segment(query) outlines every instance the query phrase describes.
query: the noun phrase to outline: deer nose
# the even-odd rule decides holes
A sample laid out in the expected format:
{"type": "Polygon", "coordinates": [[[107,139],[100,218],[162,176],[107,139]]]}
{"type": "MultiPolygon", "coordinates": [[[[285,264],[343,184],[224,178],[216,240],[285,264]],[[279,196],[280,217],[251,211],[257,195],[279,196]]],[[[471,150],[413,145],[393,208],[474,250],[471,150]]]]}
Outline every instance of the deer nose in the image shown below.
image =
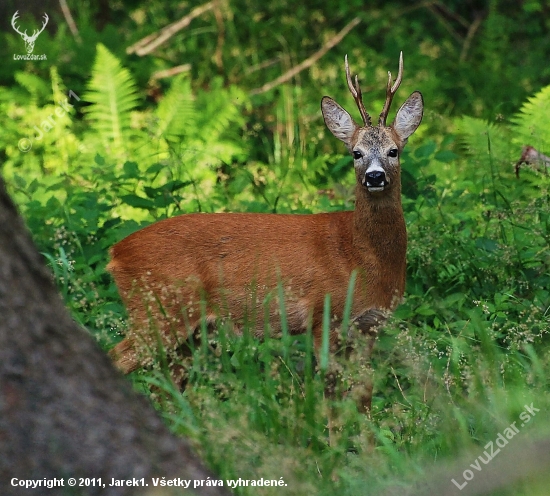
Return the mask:
{"type": "Polygon", "coordinates": [[[386,176],[384,172],[379,170],[368,172],[365,175],[365,182],[367,187],[377,187],[384,186],[386,181],[386,176]]]}

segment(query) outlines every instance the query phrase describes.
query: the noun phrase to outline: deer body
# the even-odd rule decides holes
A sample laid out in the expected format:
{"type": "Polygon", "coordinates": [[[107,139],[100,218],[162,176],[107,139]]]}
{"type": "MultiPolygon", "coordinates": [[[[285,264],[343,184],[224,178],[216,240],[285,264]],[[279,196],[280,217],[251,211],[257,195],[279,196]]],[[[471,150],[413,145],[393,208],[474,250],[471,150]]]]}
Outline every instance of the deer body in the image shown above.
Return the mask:
{"type": "MultiPolygon", "coordinates": [[[[163,322],[165,333],[170,334],[173,327],[180,330],[182,339],[198,325],[201,314],[200,302],[207,296],[206,316],[213,319],[217,316],[228,317],[238,326],[248,319],[258,335],[262,333],[264,321],[263,303],[269,292],[274,295],[270,311],[270,323],[274,332],[280,331],[279,306],[276,297],[279,280],[283,284],[289,329],[293,333],[306,332],[309,318],[313,319],[314,338],[318,343],[321,338],[321,320],[325,294],[331,293],[332,314],[342,316],[350,277],[353,270],[358,270],[352,316],[357,316],[372,308],[392,309],[404,291],[406,235],[403,216],[391,226],[362,218],[354,223],[355,211],[326,214],[298,215],[263,214],[188,214],[158,222],[128,237],[113,247],[109,266],[136,326],[148,330],[153,313],[157,322],[163,322]],[[384,230],[390,230],[390,235],[380,247],[384,256],[369,247],[376,243],[377,235],[384,230]],[[372,229],[366,237],[354,229],[356,224],[363,232],[372,229]],[[147,291],[156,295],[147,304],[147,291]],[[273,246],[285,245],[285,250],[274,250],[273,246]],[[387,263],[388,255],[392,256],[392,263],[387,263]]],[[[136,360],[126,361],[125,373],[140,366],[136,356],[136,360]]]]}
{"type": "MultiPolygon", "coordinates": [[[[331,293],[331,315],[340,320],[343,314],[350,277],[353,271],[357,272],[351,316],[363,333],[379,321],[377,316],[395,309],[404,291],[406,263],[406,228],[402,210],[399,156],[408,138],[420,124],[423,105],[420,93],[414,92],[400,109],[392,126],[385,126],[385,115],[381,115],[381,124],[373,128],[362,104],[358,83],[352,84],[346,59],[348,82],[365,122],[363,127],[356,124],[348,113],[328,96],[322,99],[322,109],[326,124],[334,135],[344,142],[353,156],[356,175],[356,202],[355,211],[305,215],[259,214],[187,214],[157,222],[127,237],[112,248],[108,269],[113,275],[133,321],[133,333],[113,349],[111,354],[123,372],[130,372],[145,363],[137,350],[139,340],[154,348],[156,339],[151,333],[151,321],[155,322],[166,346],[174,348],[178,337],[183,340],[198,326],[201,316],[201,300],[206,302],[206,318],[212,322],[217,317],[229,317],[237,329],[247,322],[260,335],[264,325],[264,301],[272,295],[269,311],[270,325],[275,332],[280,330],[279,304],[276,299],[278,284],[282,284],[290,333],[304,333],[312,321],[315,344],[321,343],[324,296],[331,293]]],[[[386,115],[402,71],[402,59],[398,81],[391,89],[389,81],[386,115]]],[[[336,344],[336,333],[330,340],[336,344]]]]}

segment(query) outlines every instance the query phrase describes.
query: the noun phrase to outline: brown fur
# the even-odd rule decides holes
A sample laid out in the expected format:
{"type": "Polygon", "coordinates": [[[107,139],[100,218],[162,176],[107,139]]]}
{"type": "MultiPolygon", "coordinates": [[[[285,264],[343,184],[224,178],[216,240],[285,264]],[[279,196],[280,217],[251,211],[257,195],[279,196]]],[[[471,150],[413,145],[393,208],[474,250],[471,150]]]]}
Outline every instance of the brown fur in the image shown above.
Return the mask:
{"type": "MultiPolygon", "coordinates": [[[[401,153],[408,137],[418,126],[421,116],[410,124],[406,113],[421,105],[420,94],[413,94],[400,110],[409,105],[401,115],[409,127],[359,127],[339,105],[327,97],[323,98],[323,112],[329,128],[351,151],[360,150],[364,157],[355,161],[357,181],[355,211],[306,215],[256,214],[187,214],[157,222],[127,237],[111,248],[111,261],[107,268],[112,273],[132,319],[132,329],[129,335],[111,351],[111,356],[126,374],[148,362],[147,347],[154,355],[159,338],[168,350],[173,350],[197,327],[203,314],[212,322],[218,317],[228,318],[234,323],[236,332],[248,322],[260,336],[264,325],[264,301],[271,294],[269,320],[274,332],[280,331],[277,284],[283,285],[290,333],[304,333],[312,319],[314,339],[317,346],[321,343],[323,305],[326,293],[331,294],[331,313],[338,320],[342,318],[350,276],[355,269],[357,276],[351,317],[361,332],[368,333],[383,320],[381,316],[394,309],[404,293],[407,241],[401,199],[399,158],[388,158],[388,150],[397,147],[401,153]],[[388,184],[383,191],[371,192],[365,185],[365,174],[370,164],[375,162],[383,167],[388,184]]],[[[337,338],[335,331],[331,339],[334,349],[337,338]]],[[[370,403],[370,397],[361,401],[370,403]]]]}

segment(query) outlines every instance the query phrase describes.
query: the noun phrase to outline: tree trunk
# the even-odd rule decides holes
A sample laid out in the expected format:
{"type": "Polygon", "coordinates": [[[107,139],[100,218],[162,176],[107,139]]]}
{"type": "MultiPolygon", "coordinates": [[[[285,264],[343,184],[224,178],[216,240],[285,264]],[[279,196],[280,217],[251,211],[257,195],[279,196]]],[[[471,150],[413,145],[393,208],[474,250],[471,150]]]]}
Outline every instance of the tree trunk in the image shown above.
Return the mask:
{"type": "MultiPolygon", "coordinates": [[[[132,390],[129,383],[118,373],[90,335],[73,321],[64,307],[52,280],[0,178],[0,494],[26,494],[29,490],[13,485],[14,479],[25,480],[63,479],[64,489],[49,489],[42,487],[32,490],[33,494],[66,494],[107,495],[140,494],[143,489],[136,487],[108,487],[112,480],[144,479],[150,492],[154,489],[152,477],[189,480],[191,490],[195,480],[215,479],[196,457],[187,442],[172,435],[145,399],[132,390]],[[104,487],[67,487],[70,477],[100,479],[104,487]]],[[[229,494],[224,490],[216,487],[196,488],[196,494],[207,495],[229,494]]]]}

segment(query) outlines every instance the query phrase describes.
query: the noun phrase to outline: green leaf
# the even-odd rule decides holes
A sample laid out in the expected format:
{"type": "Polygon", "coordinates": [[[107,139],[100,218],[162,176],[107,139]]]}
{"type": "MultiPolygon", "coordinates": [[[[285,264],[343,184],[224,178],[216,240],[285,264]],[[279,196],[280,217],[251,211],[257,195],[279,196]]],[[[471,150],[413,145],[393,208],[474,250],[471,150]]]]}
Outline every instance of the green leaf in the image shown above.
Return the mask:
{"type": "Polygon", "coordinates": [[[140,208],[150,210],[155,208],[155,203],[152,201],[134,194],[120,196],[120,200],[124,203],[135,208],[140,208]]]}
{"type": "Polygon", "coordinates": [[[166,166],[164,164],[158,163],[156,163],[147,168],[146,173],[148,174],[152,174],[157,173],[163,170],[166,166]]]}
{"type": "Polygon", "coordinates": [[[168,182],[160,188],[164,191],[174,192],[192,184],[192,181],[186,181],[174,180],[168,182]]]}
{"type": "Polygon", "coordinates": [[[482,237],[475,239],[475,244],[477,248],[480,248],[487,251],[496,251],[498,248],[498,243],[491,239],[483,237],[482,237]]]}
{"type": "Polygon", "coordinates": [[[13,178],[16,186],[20,188],[25,189],[27,185],[26,181],[24,178],[17,174],[16,175],[15,173],[13,178]]]}
{"type": "Polygon", "coordinates": [[[415,158],[420,159],[427,158],[431,157],[434,153],[437,147],[437,144],[433,141],[431,140],[429,141],[423,145],[417,148],[416,149],[414,153],[415,158]]]}
{"type": "Polygon", "coordinates": [[[453,152],[449,150],[443,150],[438,152],[437,152],[434,157],[437,161],[445,163],[447,163],[455,161],[458,157],[458,155],[453,152]]]}
{"type": "Polygon", "coordinates": [[[430,305],[425,303],[418,307],[415,311],[416,314],[426,316],[430,316],[435,314],[434,310],[430,305]]]}
{"type": "Polygon", "coordinates": [[[138,178],[140,175],[138,164],[135,162],[126,161],[123,166],[124,175],[129,178],[138,178]]]}
{"type": "Polygon", "coordinates": [[[331,166],[330,172],[332,176],[338,177],[339,174],[342,169],[347,169],[353,166],[353,160],[351,156],[347,155],[340,158],[332,168],[331,166]]]}

